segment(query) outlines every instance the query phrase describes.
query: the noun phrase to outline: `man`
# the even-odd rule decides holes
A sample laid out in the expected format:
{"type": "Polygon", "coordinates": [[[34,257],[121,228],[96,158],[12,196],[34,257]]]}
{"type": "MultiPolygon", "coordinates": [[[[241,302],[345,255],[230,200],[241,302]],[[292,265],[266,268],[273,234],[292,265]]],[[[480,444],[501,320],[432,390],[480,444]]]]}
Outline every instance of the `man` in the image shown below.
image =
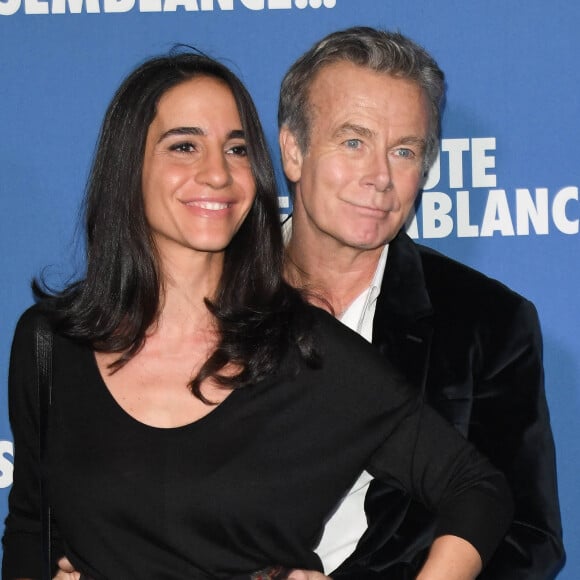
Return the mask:
{"type": "MultiPolygon", "coordinates": [[[[544,390],[541,335],[534,305],[494,280],[412,241],[402,229],[414,205],[416,195],[437,152],[444,75],[432,58],[420,47],[402,35],[365,28],[354,28],[329,35],[304,54],[290,69],[282,83],[279,112],[280,142],[283,165],[293,193],[293,214],[288,244],[287,278],[296,285],[308,288],[314,297],[350,327],[371,341],[406,377],[418,392],[507,475],[516,501],[516,516],[509,532],[480,577],[489,580],[552,579],[565,560],[556,483],[554,448],[544,390]]],[[[373,482],[365,473],[328,524],[318,550],[327,571],[335,579],[413,579],[424,562],[432,538],[433,518],[421,505],[396,488],[373,482]]]]}

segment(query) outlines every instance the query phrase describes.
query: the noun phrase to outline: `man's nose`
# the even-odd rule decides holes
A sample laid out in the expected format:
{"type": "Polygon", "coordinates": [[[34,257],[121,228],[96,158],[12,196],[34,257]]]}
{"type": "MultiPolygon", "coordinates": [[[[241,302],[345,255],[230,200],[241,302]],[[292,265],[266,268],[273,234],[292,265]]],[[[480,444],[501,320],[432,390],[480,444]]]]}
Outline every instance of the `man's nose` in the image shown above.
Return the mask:
{"type": "Polygon", "coordinates": [[[376,190],[380,192],[385,192],[392,188],[392,169],[388,157],[385,153],[377,152],[371,157],[365,178],[366,184],[370,185],[376,190]]]}

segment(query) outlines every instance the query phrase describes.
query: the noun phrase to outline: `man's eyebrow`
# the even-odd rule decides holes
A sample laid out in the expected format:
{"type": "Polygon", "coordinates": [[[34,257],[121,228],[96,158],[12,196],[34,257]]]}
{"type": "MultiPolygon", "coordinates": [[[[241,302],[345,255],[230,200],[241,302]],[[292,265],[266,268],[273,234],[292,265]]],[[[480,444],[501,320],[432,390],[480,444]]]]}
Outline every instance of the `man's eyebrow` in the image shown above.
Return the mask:
{"type": "MultiPolygon", "coordinates": [[[[340,137],[351,134],[354,134],[363,137],[368,138],[372,137],[377,133],[368,128],[354,123],[344,123],[338,127],[334,134],[336,137],[340,137]]],[[[415,145],[419,146],[424,150],[426,147],[426,139],[417,136],[409,135],[400,138],[395,144],[395,146],[404,145],[415,145]]]]}
{"type": "Polygon", "coordinates": [[[424,149],[426,148],[427,142],[425,138],[414,136],[405,136],[398,140],[395,146],[400,145],[417,145],[424,149]]]}
{"type": "Polygon", "coordinates": [[[345,123],[340,125],[334,133],[336,137],[340,137],[349,134],[354,134],[359,136],[368,138],[372,137],[375,133],[368,128],[357,124],[349,123],[345,123]]]}

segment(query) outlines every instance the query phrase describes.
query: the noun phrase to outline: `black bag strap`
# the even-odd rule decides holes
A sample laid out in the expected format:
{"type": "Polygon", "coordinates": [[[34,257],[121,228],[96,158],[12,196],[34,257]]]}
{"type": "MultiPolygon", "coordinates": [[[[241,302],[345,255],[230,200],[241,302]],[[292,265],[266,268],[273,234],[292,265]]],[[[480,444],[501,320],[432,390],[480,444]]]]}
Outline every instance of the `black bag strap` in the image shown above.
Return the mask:
{"type": "Polygon", "coordinates": [[[44,317],[38,319],[36,330],[36,355],[39,410],[39,438],[40,472],[41,525],[42,567],[42,580],[50,580],[52,576],[51,547],[51,513],[47,485],[47,467],[46,455],[49,413],[52,396],[52,333],[47,321],[44,317]]]}

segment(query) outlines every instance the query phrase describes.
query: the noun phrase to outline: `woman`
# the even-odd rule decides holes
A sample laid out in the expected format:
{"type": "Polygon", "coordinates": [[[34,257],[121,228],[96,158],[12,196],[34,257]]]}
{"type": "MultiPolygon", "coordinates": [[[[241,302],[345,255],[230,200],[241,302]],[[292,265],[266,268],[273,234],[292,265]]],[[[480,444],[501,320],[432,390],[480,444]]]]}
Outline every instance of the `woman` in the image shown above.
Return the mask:
{"type": "Polygon", "coordinates": [[[485,561],[509,522],[511,506],[503,477],[428,409],[424,408],[364,341],[344,328],[329,315],[308,305],[282,280],[282,244],[274,176],[258,117],[246,89],[228,69],[207,57],[187,53],[152,59],[131,74],[117,92],[106,114],[88,187],[86,204],[87,270],[84,279],[54,294],[34,285],[40,302],[21,317],[14,339],[10,370],[10,410],[17,454],[4,540],[3,578],[30,578],[39,576],[38,403],[35,388],[34,327],[40,316],[49,319],[53,330],[53,390],[47,452],[49,494],[57,535],[53,548],[54,561],[65,555],[76,569],[92,578],[242,578],[270,565],[321,570],[321,563],[312,550],[327,515],[364,467],[377,477],[393,479],[439,512],[439,539],[457,536],[485,561]]]}

